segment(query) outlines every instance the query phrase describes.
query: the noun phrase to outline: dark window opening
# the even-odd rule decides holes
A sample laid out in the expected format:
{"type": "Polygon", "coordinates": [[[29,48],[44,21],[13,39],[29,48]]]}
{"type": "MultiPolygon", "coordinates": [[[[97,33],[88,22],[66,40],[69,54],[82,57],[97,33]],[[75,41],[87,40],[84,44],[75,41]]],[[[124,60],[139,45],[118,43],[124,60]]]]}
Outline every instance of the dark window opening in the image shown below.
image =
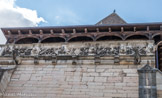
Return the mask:
{"type": "Polygon", "coordinates": [[[58,37],[49,37],[51,38],[47,38],[41,41],[43,42],[40,43],[51,43],[60,42],[64,42],[66,41],[62,38],[58,37]]]}
{"type": "Polygon", "coordinates": [[[137,40],[141,39],[139,40],[148,40],[148,38],[146,36],[142,35],[134,35],[129,37],[125,40],[133,40],[131,39],[136,40],[137,38],[137,40]]]}
{"type": "Polygon", "coordinates": [[[156,52],[156,68],[157,68],[162,71],[162,44],[159,44],[158,46],[158,50],[156,52]]]}
{"type": "Polygon", "coordinates": [[[155,42],[156,45],[159,41],[160,43],[160,35],[158,35],[153,38],[155,42]]]}
{"type": "Polygon", "coordinates": [[[97,41],[112,40],[123,40],[119,37],[115,36],[104,36],[97,39],[97,41]]]}
{"type": "Polygon", "coordinates": [[[82,41],[93,41],[93,39],[89,37],[77,37],[70,39],[69,42],[73,42],[82,41]]]}
{"type": "Polygon", "coordinates": [[[38,43],[38,39],[34,38],[24,38],[19,40],[14,44],[25,44],[38,43]]]}

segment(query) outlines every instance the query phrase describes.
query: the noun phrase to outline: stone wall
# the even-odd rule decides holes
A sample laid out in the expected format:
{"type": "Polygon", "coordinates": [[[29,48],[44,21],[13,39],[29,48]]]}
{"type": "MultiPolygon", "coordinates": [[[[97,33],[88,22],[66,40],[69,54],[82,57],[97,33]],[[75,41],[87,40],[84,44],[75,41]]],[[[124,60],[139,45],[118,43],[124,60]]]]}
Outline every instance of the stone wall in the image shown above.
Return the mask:
{"type": "Polygon", "coordinates": [[[153,41],[120,41],[112,42],[101,42],[71,43],[67,43],[47,44],[19,45],[15,46],[11,45],[0,48],[3,50],[1,58],[11,58],[11,54],[15,54],[16,56],[15,58],[19,64],[13,74],[3,97],[4,98],[13,97],[11,98],[25,97],[29,97],[46,98],[44,97],[55,98],[139,98],[139,91],[139,81],[137,69],[141,68],[149,61],[153,68],[155,64],[154,48],[153,45],[153,41]],[[16,52],[11,51],[13,47],[16,52]],[[61,49],[63,51],[57,51],[61,49]],[[28,48],[32,48],[31,50],[28,48]]]}
{"type": "Polygon", "coordinates": [[[108,98],[115,97],[131,97],[138,98],[138,76],[136,66],[128,65],[96,65],[90,64],[93,62],[89,60],[83,62],[83,63],[87,63],[83,65],[74,65],[68,64],[68,61],[63,61],[56,65],[44,64],[37,65],[29,64],[30,63],[26,64],[19,65],[15,72],[14,73],[11,78],[11,80],[6,90],[5,95],[9,94],[27,96],[34,96],[39,98],[42,97],[68,98],[100,98],[104,97],[108,98]]]}
{"type": "Polygon", "coordinates": [[[5,71],[3,74],[2,78],[1,76],[0,87],[0,96],[4,95],[5,93],[5,91],[9,82],[10,82],[11,74],[12,76],[12,71],[5,71]]]}
{"type": "Polygon", "coordinates": [[[157,90],[157,94],[158,98],[162,98],[162,73],[159,69],[159,71],[157,71],[156,76],[157,90]]]}

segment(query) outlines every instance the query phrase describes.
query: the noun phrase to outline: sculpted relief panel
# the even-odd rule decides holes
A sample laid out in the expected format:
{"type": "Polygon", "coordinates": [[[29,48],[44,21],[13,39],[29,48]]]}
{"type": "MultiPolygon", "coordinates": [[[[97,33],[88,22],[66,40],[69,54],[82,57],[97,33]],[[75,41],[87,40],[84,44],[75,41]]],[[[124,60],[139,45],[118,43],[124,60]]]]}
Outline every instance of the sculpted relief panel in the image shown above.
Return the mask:
{"type": "Polygon", "coordinates": [[[40,44],[22,45],[9,45],[1,46],[1,55],[4,56],[11,56],[14,54],[16,54],[18,56],[96,56],[94,55],[101,56],[105,56],[124,55],[133,55],[137,54],[142,55],[154,55],[154,47],[153,42],[141,41],[118,41],[114,42],[93,42],[79,43],[75,43],[53,44],[40,44]]]}

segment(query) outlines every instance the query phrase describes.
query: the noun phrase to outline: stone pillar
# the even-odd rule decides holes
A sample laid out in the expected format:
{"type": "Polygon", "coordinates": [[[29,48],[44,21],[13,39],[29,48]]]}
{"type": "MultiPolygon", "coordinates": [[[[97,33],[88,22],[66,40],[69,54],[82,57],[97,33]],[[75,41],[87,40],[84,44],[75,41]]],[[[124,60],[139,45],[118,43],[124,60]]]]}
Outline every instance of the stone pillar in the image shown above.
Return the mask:
{"type": "Polygon", "coordinates": [[[150,66],[148,65],[150,64],[146,64],[144,67],[138,70],[139,78],[139,98],[157,98],[157,94],[156,79],[156,73],[157,69],[155,69],[150,66]]]}

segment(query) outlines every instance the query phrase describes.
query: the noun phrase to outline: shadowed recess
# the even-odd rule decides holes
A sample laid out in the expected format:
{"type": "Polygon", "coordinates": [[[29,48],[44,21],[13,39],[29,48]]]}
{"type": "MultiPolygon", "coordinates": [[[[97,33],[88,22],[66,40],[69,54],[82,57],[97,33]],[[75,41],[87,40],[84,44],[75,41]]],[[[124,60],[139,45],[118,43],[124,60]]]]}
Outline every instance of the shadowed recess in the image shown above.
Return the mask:
{"type": "Polygon", "coordinates": [[[50,37],[48,38],[47,38],[41,41],[41,43],[50,43],[61,42],[65,42],[65,39],[60,37],[50,37]]]}
{"type": "Polygon", "coordinates": [[[123,40],[119,37],[117,36],[104,36],[100,37],[96,40],[98,41],[111,40],[123,40]]]}
{"type": "Polygon", "coordinates": [[[133,35],[128,37],[127,36],[126,40],[135,40],[133,39],[137,40],[135,39],[139,40],[137,39],[144,40],[148,40],[149,38],[144,35],[133,35]]]}
{"type": "Polygon", "coordinates": [[[38,43],[38,39],[34,38],[23,38],[15,42],[15,44],[25,44],[38,43]]]}
{"type": "Polygon", "coordinates": [[[155,42],[156,45],[159,41],[160,43],[160,35],[158,35],[153,38],[155,42]]]}
{"type": "Polygon", "coordinates": [[[82,36],[78,37],[75,37],[70,39],[68,42],[72,42],[83,41],[92,41],[94,40],[90,37],[82,36]]]}

